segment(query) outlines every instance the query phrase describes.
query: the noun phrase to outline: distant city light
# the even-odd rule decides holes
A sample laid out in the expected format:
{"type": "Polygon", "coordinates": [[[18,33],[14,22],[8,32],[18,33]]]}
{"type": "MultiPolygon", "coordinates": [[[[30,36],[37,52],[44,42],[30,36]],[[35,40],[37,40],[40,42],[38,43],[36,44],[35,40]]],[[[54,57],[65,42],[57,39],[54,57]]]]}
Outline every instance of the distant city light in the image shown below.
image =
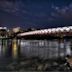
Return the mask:
{"type": "Polygon", "coordinates": [[[0,27],[0,29],[5,29],[6,31],[7,27],[0,27]]]}
{"type": "Polygon", "coordinates": [[[20,28],[21,27],[15,27],[17,28],[13,28],[13,32],[15,32],[15,33],[19,32],[20,28]]]}

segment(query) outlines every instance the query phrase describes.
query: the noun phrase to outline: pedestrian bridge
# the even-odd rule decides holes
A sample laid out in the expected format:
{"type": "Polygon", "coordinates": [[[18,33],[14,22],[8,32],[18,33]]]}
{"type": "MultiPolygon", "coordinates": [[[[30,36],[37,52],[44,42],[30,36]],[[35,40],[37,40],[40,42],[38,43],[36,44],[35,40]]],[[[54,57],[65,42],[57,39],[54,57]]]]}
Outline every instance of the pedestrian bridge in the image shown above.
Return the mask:
{"type": "Polygon", "coordinates": [[[22,47],[21,53],[26,54],[28,56],[34,56],[32,55],[39,56],[45,58],[51,58],[55,57],[54,58],[63,56],[61,57],[63,57],[67,55],[67,54],[72,55],[72,26],[67,26],[69,27],[62,27],[54,28],[44,29],[32,31],[21,33],[16,36],[21,37],[25,39],[21,40],[21,49],[22,47]]]}
{"type": "Polygon", "coordinates": [[[7,38],[9,37],[3,38],[1,38],[0,41],[0,53],[1,53],[0,55],[10,55],[14,58],[16,58],[22,55],[23,56],[29,57],[36,56],[46,59],[51,58],[65,57],[67,54],[72,55],[72,26],[67,26],[69,27],[60,27],[56,28],[44,29],[32,31],[22,33],[16,34],[18,35],[14,38],[15,37],[11,38],[7,38]]]}
{"type": "Polygon", "coordinates": [[[46,36],[44,35],[49,36],[60,36],[58,37],[65,36],[72,36],[72,26],[67,26],[69,27],[62,27],[54,28],[44,29],[32,31],[21,33],[16,36],[23,37],[29,37],[32,36],[30,37],[37,36],[46,36]]]}

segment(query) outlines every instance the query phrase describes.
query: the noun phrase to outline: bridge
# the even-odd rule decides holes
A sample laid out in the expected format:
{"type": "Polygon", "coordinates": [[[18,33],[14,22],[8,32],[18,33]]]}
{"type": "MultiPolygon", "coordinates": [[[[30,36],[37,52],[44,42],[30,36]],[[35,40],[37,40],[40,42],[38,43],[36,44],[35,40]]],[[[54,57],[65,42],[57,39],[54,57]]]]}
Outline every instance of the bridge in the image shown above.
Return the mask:
{"type": "Polygon", "coordinates": [[[39,38],[44,36],[44,38],[46,37],[47,38],[49,36],[51,37],[52,36],[52,37],[65,37],[65,36],[72,36],[72,26],[68,26],[68,27],[48,28],[48,29],[35,30],[36,31],[24,32],[24,33],[21,33],[17,35],[18,37],[23,37],[28,39],[28,38],[35,38],[35,37],[39,37],[39,38]],[[47,36],[47,37],[46,36],[47,36]]]}
{"type": "MultiPolygon", "coordinates": [[[[36,53],[39,52],[39,54],[35,56],[41,55],[44,59],[45,56],[45,59],[47,55],[47,59],[51,53],[53,53],[51,54],[55,56],[50,56],[51,57],[56,57],[57,56],[58,57],[62,56],[66,56],[67,54],[72,55],[72,26],[67,26],[69,27],[65,27],[51,28],[38,30],[32,31],[21,33],[18,34],[17,37],[22,38],[24,38],[25,42],[24,43],[22,42],[21,41],[21,45],[25,45],[24,44],[26,41],[28,43],[27,46],[29,46],[29,47],[32,51],[33,55],[32,53],[33,56],[35,52],[33,51],[34,47],[37,52],[36,53]],[[54,47],[55,51],[51,51],[51,49],[53,49],[54,47]],[[38,48],[43,49],[41,50],[38,49],[38,48]],[[39,50],[37,51],[36,49],[37,49],[39,50]],[[51,42],[51,46],[50,44],[51,42]],[[57,50],[58,48],[58,52],[57,50]],[[47,50],[47,54],[46,52],[47,50]],[[43,52],[45,53],[42,53],[43,52]]],[[[30,53],[31,55],[31,52],[30,53]]],[[[28,55],[29,57],[29,54],[28,55]]]]}
{"type": "Polygon", "coordinates": [[[72,55],[72,26],[67,26],[69,27],[65,27],[51,28],[38,30],[26,32],[19,33],[13,37],[10,38],[5,36],[6,37],[1,37],[1,41],[2,47],[0,47],[4,50],[2,51],[3,55],[4,53],[6,54],[9,48],[10,50],[11,48],[10,54],[12,54],[12,57],[15,58],[17,58],[20,54],[24,55],[23,54],[27,56],[39,56],[45,58],[50,58],[64,56],[68,54],[72,55]],[[54,51],[53,49],[54,47],[54,51]]]}

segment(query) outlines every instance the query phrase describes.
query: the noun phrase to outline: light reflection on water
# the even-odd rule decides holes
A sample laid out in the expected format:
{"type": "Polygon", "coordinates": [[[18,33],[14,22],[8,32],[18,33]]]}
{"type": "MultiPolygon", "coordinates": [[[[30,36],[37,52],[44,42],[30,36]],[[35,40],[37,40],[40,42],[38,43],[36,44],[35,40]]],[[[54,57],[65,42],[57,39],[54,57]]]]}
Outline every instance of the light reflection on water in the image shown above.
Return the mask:
{"type": "Polygon", "coordinates": [[[46,41],[48,40],[22,40],[21,43],[21,51],[22,55],[25,55],[29,57],[30,56],[38,56],[43,58],[47,58],[58,57],[58,52],[60,55],[61,56],[63,56],[68,54],[71,55],[71,45],[70,47],[71,42],[70,41],[66,41],[58,43],[58,40],[46,41]],[[59,52],[60,52],[61,53],[59,53],[59,52]]]}
{"type": "MultiPolygon", "coordinates": [[[[60,54],[60,56],[64,56],[68,54],[71,55],[71,51],[72,53],[71,48],[71,44],[70,40],[66,41],[67,40],[63,41],[62,40],[59,44],[58,40],[21,40],[21,41],[20,45],[21,43],[20,48],[20,52],[22,56],[30,57],[35,56],[36,56],[47,59],[48,58],[58,57],[60,54]]],[[[2,49],[1,46],[1,42],[0,44],[0,59],[3,55],[2,49]]]]}
{"type": "MultiPolygon", "coordinates": [[[[58,43],[58,41],[56,40],[52,41],[44,40],[22,40],[21,42],[20,49],[20,53],[24,56],[29,57],[36,56],[46,59],[51,58],[55,58],[59,56],[59,55],[62,56],[67,55],[65,54],[70,54],[71,56],[71,42],[70,41],[66,41],[58,43]]],[[[16,63],[14,64],[18,63],[18,66],[20,66],[18,61],[17,63],[17,60],[14,59],[8,56],[8,57],[3,56],[2,49],[1,47],[0,54],[0,70],[3,69],[4,71],[5,66],[7,70],[8,65],[11,69],[12,65],[10,64],[16,63]]],[[[19,59],[21,59],[20,57],[19,59]]]]}

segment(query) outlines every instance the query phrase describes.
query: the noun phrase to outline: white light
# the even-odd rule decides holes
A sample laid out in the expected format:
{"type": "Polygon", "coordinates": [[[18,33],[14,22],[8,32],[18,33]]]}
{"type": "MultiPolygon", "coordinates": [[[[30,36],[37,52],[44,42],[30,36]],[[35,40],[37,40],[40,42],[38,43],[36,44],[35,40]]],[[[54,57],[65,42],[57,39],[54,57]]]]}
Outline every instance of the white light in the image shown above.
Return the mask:
{"type": "Polygon", "coordinates": [[[59,30],[62,32],[65,30],[62,28],[59,30]]]}
{"type": "Polygon", "coordinates": [[[39,31],[34,31],[33,34],[37,34],[38,32],[39,31]]]}
{"type": "Polygon", "coordinates": [[[0,27],[1,30],[3,28],[1,27],[0,27]]]}
{"type": "Polygon", "coordinates": [[[21,36],[30,35],[33,33],[31,32],[28,32],[20,34],[21,36]]]}
{"type": "Polygon", "coordinates": [[[55,32],[56,30],[56,28],[51,29],[52,32],[55,32]]]}
{"type": "Polygon", "coordinates": [[[66,27],[61,28],[64,30],[65,30],[68,28],[66,27]]]}
{"type": "Polygon", "coordinates": [[[45,29],[44,32],[47,33],[48,33],[47,29],[45,29]]]}
{"type": "Polygon", "coordinates": [[[7,27],[4,27],[4,29],[7,29],[7,27]]]}
{"type": "Polygon", "coordinates": [[[41,30],[37,33],[41,34],[42,33],[41,30]]]}
{"type": "Polygon", "coordinates": [[[70,28],[67,27],[66,30],[67,32],[70,31],[70,28]]]}
{"type": "Polygon", "coordinates": [[[51,33],[51,29],[46,30],[49,32],[47,33],[51,33]]]}
{"type": "Polygon", "coordinates": [[[56,28],[56,32],[59,32],[61,29],[62,28],[56,28]]]}
{"type": "Polygon", "coordinates": [[[21,46],[25,45],[24,44],[24,42],[21,42],[21,46]]]}
{"type": "Polygon", "coordinates": [[[5,29],[6,31],[7,27],[0,27],[0,29],[5,29]]]}
{"type": "Polygon", "coordinates": [[[39,32],[40,31],[35,31],[35,33],[33,34],[38,34],[39,32]]]}
{"type": "Polygon", "coordinates": [[[69,30],[72,30],[72,26],[71,26],[67,28],[71,29],[69,30]]]}
{"type": "Polygon", "coordinates": [[[18,28],[13,28],[13,32],[16,32],[14,33],[19,32],[20,28],[21,27],[16,27],[18,28]]]}
{"type": "Polygon", "coordinates": [[[45,33],[44,29],[43,31],[42,29],[42,33],[45,33]]]}
{"type": "Polygon", "coordinates": [[[41,30],[41,35],[43,32],[43,30],[41,30]]]}

